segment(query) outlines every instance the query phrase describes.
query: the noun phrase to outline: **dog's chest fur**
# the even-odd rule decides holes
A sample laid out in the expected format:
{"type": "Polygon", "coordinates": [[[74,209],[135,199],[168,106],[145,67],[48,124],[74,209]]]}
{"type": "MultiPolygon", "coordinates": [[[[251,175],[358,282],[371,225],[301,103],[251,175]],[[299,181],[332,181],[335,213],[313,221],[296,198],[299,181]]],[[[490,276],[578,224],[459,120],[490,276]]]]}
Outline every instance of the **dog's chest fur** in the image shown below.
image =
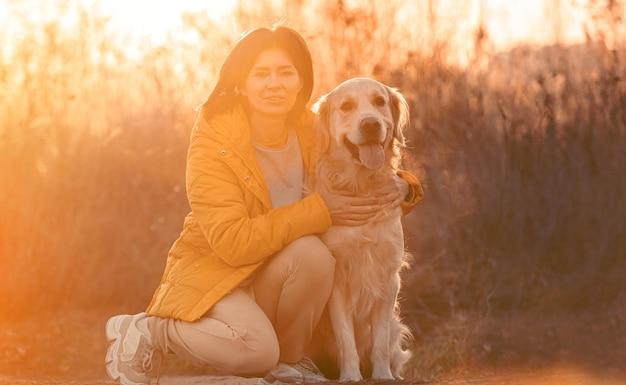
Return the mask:
{"type": "Polygon", "coordinates": [[[351,293],[352,308],[348,309],[357,320],[361,316],[366,317],[371,311],[371,306],[389,295],[389,285],[393,276],[399,273],[403,263],[402,259],[403,253],[402,241],[403,233],[398,215],[389,215],[385,218],[378,219],[373,223],[358,227],[334,226],[321,237],[336,258],[335,287],[348,289],[347,292],[351,293]]]}
{"type": "MultiPolygon", "coordinates": [[[[364,226],[333,226],[320,237],[331,251],[336,259],[335,290],[343,288],[350,297],[352,309],[347,309],[357,321],[361,317],[367,317],[375,303],[389,295],[389,286],[395,275],[399,274],[404,262],[404,247],[401,220],[401,209],[397,207],[393,209],[383,209],[364,226]]],[[[355,169],[353,176],[344,169],[341,174],[336,174],[337,167],[327,167],[322,160],[318,165],[318,176],[323,182],[315,186],[316,191],[336,192],[341,191],[349,191],[357,196],[376,195],[376,191],[383,187],[395,175],[395,171],[388,169],[375,172],[355,169]]]]}

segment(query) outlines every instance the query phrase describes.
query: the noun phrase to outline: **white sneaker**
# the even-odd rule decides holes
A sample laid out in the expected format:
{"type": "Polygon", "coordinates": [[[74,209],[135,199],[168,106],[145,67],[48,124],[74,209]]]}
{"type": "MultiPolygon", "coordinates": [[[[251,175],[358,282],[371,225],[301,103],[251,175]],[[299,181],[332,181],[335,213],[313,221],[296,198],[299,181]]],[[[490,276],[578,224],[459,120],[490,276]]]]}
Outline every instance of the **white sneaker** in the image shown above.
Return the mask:
{"type": "Polygon", "coordinates": [[[280,363],[275,367],[263,378],[259,379],[258,385],[274,385],[297,384],[309,384],[329,381],[321,372],[310,359],[305,357],[300,361],[294,364],[280,363]]]}
{"type": "Polygon", "coordinates": [[[138,321],[143,320],[149,316],[145,312],[133,316],[129,315],[121,315],[110,318],[107,322],[105,330],[106,337],[110,344],[106,356],[106,371],[110,378],[123,385],[133,385],[150,384],[150,379],[148,374],[151,370],[154,358],[161,359],[161,351],[154,348],[152,344],[150,332],[145,324],[139,326],[138,321]]]}

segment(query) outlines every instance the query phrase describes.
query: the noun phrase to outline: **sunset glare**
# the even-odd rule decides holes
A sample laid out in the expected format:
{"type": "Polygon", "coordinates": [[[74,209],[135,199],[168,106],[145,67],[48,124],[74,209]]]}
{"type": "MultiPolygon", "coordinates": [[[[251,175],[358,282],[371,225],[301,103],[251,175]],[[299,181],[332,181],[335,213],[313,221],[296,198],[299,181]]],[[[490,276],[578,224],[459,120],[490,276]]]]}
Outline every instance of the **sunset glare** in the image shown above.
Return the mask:
{"type": "MultiPolygon", "coordinates": [[[[174,32],[181,24],[181,17],[184,12],[190,13],[205,12],[209,18],[217,22],[226,20],[238,0],[179,0],[153,3],[149,4],[141,0],[108,0],[106,1],[98,1],[100,8],[105,15],[110,15],[112,24],[121,30],[128,32],[137,37],[149,37],[156,42],[162,42],[168,33],[174,32]]],[[[92,2],[95,0],[81,0],[85,2],[92,2]]]]}
{"type": "MultiPolygon", "coordinates": [[[[567,2],[546,2],[542,0],[530,0],[519,2],[496,0],[470,0],[462,2],[444,0],[434,3],[441,15],[444,23],[454,24],[463,36],[471,41],[474,32],[480,22],[484,24],[488,36],[496,49],[500,50],[509,48],[517,44],[530,43],[528,44],[576,43],[584,40],[584,23],[588,21],[585,7],[588,0],[582,0],[567,2]]],[[[138,38],[147,38],[156,43],[162,42],[168,34],[176,33],[177,28],[181,26],[181,14],[186,13],[204,13],[211,19],[217,22],[226,22],[232,11],[237,5],[237,0],[206,1],[182,0],[154,3],[150,4],[139,0],[80,0],[87,6],[100,11],[114,28],[138,38]]],[[[10,22],[11,3],[18,4],[9,0],[0,0],[0,22],[10,22]]],[[[291,25],[298,26],[298,20],[287,20],[291,25]]],[[[411,7],[412,2],[406,2],[407,7],[411,7]]],[[[30,1],[34,6],[38,1],[30,1]]],[[[268,24],[276,20],[267,20],[268,24]]]]}
{"type": "MultiPolygon", "coordinates": [[[[584,40],[585,5],[587,0],[563,2],[557,10],[552,3],[541,0],[531,0],[516,2],[497,0],[471,0],[463,2],[446,0],[436,3],[447,21],[464,27],[470,39],[473,31],[482,19],[486,27],[488,35],[497,49],[506,49],[519,43],[540,44],[548,44],[558,41],[562,43],[575,43],[584,40]],[[555,17],[559,18],[560,31],[555,31],[555,17]]],[[[206,12],[208,17],[218,22],[222,22],[228,19],[230,13],[237,4],[237,0],[205,1],[183,0],[155,3],[148,7],[145,2],[138,0],[111,0],[98,3],[106,15],[110,15],[112,24],[137,36],[148,36],[157,41],[162,40],[168,32],[175,30],[181,23],[181,13],[186,12],[206,12]]],[[[298,20],[287,20],[291,24],[297,26],[298,20]]],[[[89,3],[94,0],[82,0],[89,3]]]]}

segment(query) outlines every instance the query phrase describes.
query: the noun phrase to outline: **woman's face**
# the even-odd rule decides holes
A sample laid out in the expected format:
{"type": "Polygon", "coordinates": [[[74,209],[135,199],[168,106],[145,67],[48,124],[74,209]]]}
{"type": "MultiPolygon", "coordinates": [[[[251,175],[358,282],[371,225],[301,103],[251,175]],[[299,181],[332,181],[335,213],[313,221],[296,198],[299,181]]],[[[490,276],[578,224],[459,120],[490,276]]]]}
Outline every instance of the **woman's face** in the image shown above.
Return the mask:
{"type": "Polygon", "coordinates": [[[298,94],[303,85],[302,81],[290,58],[284,50],[277,48],[272,48],[261,52],[258,56],[249,73],[242,88],[240,89],[240,93],[247,98],[252,114],[258,114],[272,117],[287,116],[294,105],[298,94]]]}

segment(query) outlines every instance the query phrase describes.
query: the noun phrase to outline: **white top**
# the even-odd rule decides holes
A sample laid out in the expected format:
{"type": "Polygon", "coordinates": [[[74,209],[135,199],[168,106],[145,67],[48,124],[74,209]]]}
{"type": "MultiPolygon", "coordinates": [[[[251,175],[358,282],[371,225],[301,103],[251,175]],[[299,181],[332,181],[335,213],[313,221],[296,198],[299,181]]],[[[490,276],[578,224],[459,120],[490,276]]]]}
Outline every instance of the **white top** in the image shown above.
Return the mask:
{"type": "Polygon", "coordinates": [[[252,143],[254,149],[270,191],[271,202],[273,208],[284,206],[302,199],[303,193],[303,185],[304,171],[299,143],[295,132],[291,129],[286,145],[282,148],[278,149],[266,147],[256,143],[252,143]]]}

